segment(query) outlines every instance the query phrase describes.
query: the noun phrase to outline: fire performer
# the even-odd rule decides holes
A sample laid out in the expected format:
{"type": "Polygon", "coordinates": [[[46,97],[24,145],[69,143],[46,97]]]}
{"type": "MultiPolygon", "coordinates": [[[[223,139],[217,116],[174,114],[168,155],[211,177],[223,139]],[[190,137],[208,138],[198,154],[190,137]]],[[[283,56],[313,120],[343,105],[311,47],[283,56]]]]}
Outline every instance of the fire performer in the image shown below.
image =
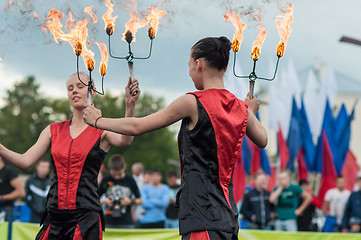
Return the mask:
{"type": "Polygon", "coordinates": [[[88,105],[84,112],[85,122],[97,128],[128,135],[138,135],[168,126],[182,119],[182,123],[178,138],[181,166],[181,174],[182,184],[177,196],[177,203],[179,207],[180,234],[184,240],[206,239],[215,240],[232,240],[237,239],[239,227],[237,209],[233,195],[232,173],[241,148],[242,140],[245,134],[259,147],[266,147],[268,139],[266,131],[255,116],[259,106],[258,100],[247,95],[245,102],[238,99],[231,93],[224,88],[223,76],[227,68],[231,46],[230,42],[226,37],[212,38],[203,38],[192,47],[189,60],[189,74],[195,86],[198,91],[187,94],[178,98],[163,110],[143,118],[111,119],[102,117],[100,110],[88,105]]]}
{"type": "MultiPolygon", "coordinates": [[[[77,74],[72,74],[66,82],[68,98],[73,110],[73,119],[51,124],[43,130],[35,144],[23,154],[13,152],[0,144],[0,156],[17,167],[24,170],[36,163],[51,148],[52,161],[54,168],[51,187],[47,199],[47,208],[41,222],[42,227],[36,238],[41,240],[52,239],[61,239],[78,240],[82,239],[93,240],[102,239],[102,232],[104,228],[102,210],[98,194],[97,176],[105,156],[111,145],[122,147],[131,144],[133,137],[97,129],[86,124],[83,119],[84,105],[87,101],[87,88],[78,79],[77,74]]],[[[140,93],[137,80],[130,84],[130,80],[125,89],[126,112],[124,117],[134,117],[135,103],[140,93]],[[131,95],[130,91],[136,91],[138,95],[131,95]]],[[[86,73],[80,73],[81,80],[85,81],[90,78],[86,73]]],[[[135,204],[130,200],[126,205],[135,204]]],[[[93,97],[97,94],[93,91],[93,97]]]]}

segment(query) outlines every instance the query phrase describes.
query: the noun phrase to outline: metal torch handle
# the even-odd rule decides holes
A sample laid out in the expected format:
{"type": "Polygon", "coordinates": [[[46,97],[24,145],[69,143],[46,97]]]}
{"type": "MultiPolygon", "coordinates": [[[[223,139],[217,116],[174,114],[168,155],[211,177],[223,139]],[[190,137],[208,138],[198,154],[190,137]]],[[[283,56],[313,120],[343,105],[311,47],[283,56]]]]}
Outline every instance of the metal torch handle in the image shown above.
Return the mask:
{"type": "Polygon", "coordinates": [[[88,89],[88,93],[87,102],[89,105],[92,105],[92,92],[91,83],[89,83],[88,89]]]}
{"type": "MultiPolygon", "coordinates": [[[[134,79],[134,75],[133,62],[128,62],[128,66],[130,75],[130,80],[132,85],[134,79]]],[[[137,94],[136,90],[135,92],[132,93],[131,91],[132,96],[133,95],[136,95],[137,94]]]]}
{"type": "Polygon", "coordinates": [[[254,96],[254,87],[255,81],[254,80],[250,80],[249,83],[251,96],[251,100],[254,96]]]}

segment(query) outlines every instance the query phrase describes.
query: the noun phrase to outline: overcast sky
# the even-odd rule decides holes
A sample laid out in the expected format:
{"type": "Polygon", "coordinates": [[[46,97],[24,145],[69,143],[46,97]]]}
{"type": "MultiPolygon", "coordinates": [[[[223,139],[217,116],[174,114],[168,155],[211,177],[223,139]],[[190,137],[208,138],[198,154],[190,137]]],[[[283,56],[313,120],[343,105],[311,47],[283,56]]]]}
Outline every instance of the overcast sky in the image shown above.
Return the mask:
{"type": "MultiPolygon", "coordinates": [[[[162,20],[155,42],[151,59],[134,62],[135,76],[139,79],[143,92],[148,92],[163,97],[169,102],[178,96],[195,89],[188,75],[188,63],[189,51],[193,44],[201,38],[209,36],[226,36],[232,40],[235,27],[223,20],[223,14],[232,9],[240,13],[255,13],[259,8],[264,16],[263,23],[268,33],[258,65],[258,72],[262,75],[267,73],[269,61],[277,59],[275,53],[279,38],[274,20],[280,12],[273,0],[222,0],[171,0],[158,7],[169,12],[162,20]]],[[[7,1],[1,0],[0,5],[0,55],[3,59],[0,63],[0,97],[5,97],[5,90],[27,75],[34,75],[42,87],[42,91],[49,96],[66,97],[65,81],[69,75],[76,71],[76,57],[68,43],[56,44],[50,34],[45,34],[40,28],[51,8],[56,8],[65,13],[70,9],[78,21],[90,17],[82,12],[85,7],[95,5],[94,11],[100,21],[96,24],[89,23],[90,40],[107,42],[107,37],[101,17],[106,10],[104,0],[91,1],[87,0],[70,1],[60,0],[47,1],[35,0],[14,0],[11,6],[4,11],[7,1]],[[37,11],[42,20],[40,21],[33,16],[33,10],[37,11]]],[[[298,72],[315,63],[315,59],[320,59],[332,66],[335,70],[354,77],[360,81],[361,47],[338,42],[342,35],[361,39],[360,14],[361,4],[360,0],[336,1],[294,0],[294,21],[291,26],[292,30],[284,57],[281,60],[281,68],[287,66],[286,62],[292,59],[298,72]]],[[[123,92],[129,72],[126,62],[109,58],[108,71],[104,83],[106,91],[123,92]]],[[[248,25],[244,33],[244,40],[238,55],[242,70],[246,74],[250,73],[252,63],[250,57],[251,46],[258,33],[256,21],[248,16],[241,19],[248,25]]],[[[125,24],[129,19],[129,15],[124,6],[125,1],[111,0],[116,4],[115,13],[119,15],[112,41],[112,50],[115,55],[124,55],[128,52],[126,43],[120,40],[125,24]]],[[[146,29],[140,29],[137,34],[137,41],[132,45],[135,55],[144,56],[148,54],[149,42],[146,29]]],[[[93,45],[89,48],[95,53],[97,65],[94,74],[99,89],[100,80],[98,72],[100,56],[97,46],[93,45]]],[[[138,11],[144,11],[150,6],[161,2],[153,0],[139,0],[138,11]]],[[[83,63],[80,68],[85,71],[83,63]]],[[[68,15],[65,14],[64,24],[68,15]]]]}

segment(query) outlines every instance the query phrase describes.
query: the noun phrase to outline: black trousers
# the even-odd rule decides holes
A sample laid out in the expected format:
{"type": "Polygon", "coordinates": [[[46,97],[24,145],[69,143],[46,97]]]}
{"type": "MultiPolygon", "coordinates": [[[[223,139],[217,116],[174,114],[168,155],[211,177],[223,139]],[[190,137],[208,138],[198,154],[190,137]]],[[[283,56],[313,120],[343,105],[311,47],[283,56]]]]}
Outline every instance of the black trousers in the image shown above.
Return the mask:
{"type": "Polygon", "coordinates": [[[47,210],[43,216],[42,227],[36,237],[36,240],[83,240],[102,240],[102,232],[104,229],[103,220],[103,216],[102,211],[87,210],[47,210]]]}

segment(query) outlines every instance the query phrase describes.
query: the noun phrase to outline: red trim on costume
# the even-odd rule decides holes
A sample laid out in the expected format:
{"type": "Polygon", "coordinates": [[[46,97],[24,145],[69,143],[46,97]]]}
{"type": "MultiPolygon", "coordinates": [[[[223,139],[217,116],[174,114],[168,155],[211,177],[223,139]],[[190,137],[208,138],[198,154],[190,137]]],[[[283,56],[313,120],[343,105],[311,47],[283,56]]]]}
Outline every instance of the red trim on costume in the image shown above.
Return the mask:
{"type": "Polygon", "coordinates": [[[51,150],[58,178],[58,209],[76,209],[76,196],[80,178],[85,160],[89,152],[101,135],[103,131],[89,126],[77,137],[74,140],[70,135],[70,128],[69,130],[70,120],[59,122],[60,123],[51,124],[50,126],[52,138],[51,141],[52,143],[51,150]]]}
{"type": "Polygon", "coordinates": [[[192,232],[191,235],[190,240],[210,240],[210,238],[208,232],[209,231],[201,231],[197,232],[192,232]]]}
{"type": "Polygon", "coordinates": [[[49,236],[50,229],[50,225],[49,224],[46,230],[42,235],[39,240],[47,240],[49,236]]]}
{"type": "Polygon", "coordinates": [[[100,216],[99,217],[99,240],[102,240],[102,224],[100,216]]]}
{"type": "Polygon", "coordinates": [[[73,240],[82,240],[82,237],[79,225],[77,224],[76,228],[74,232],[74,235],[73,240]]]}
{"type": "Polygon", "coordinates": [[[246,128],[248,119],[248,106],[242,101],[237,98],[226,89],[209,89],[207,90],[190,93],[198,97],[199,100],[206,111],[210,119],[214,129],[217,146],[217,153],[219,169],[219,181],[223,191],[224,195],[229,206],[231,209],[228,186],[232,178],[232,174],[236,161],[239,156],[242,144],[243,138],[246,132],[246,128]]]}

